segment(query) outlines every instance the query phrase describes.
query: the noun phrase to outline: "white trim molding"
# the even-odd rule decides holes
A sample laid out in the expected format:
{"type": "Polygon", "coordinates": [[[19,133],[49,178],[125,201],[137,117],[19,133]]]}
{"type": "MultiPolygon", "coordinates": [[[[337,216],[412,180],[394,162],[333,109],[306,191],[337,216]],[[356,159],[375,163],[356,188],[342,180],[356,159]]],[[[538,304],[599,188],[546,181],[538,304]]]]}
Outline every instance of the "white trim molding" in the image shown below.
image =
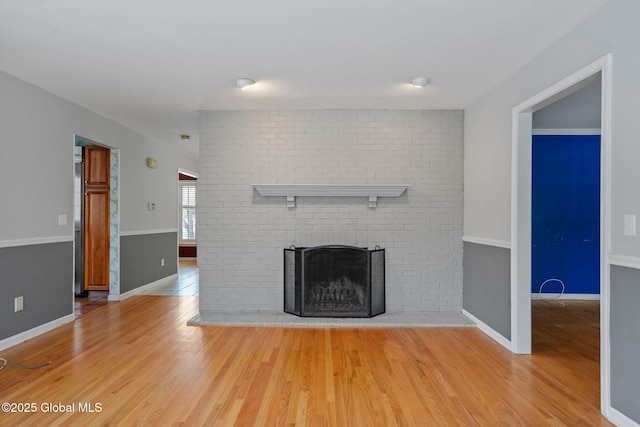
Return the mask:
{"type": "Polygon", "coordinates": [[[480,330],[498,343],[511,352],[512,346],[510,341],[492,328],[467,311],[463,309],[462,314],[469,318],[472,322],[473,321],[480,330]]]}
{"type": "Polygon", "coordinates": [[[608,257],[608,262],[612,265],[631,268],[636,269],[640,269],[640,258],[631,256],[620,255],[610,254],[608,257]]]}
{"type": "Polygon", "coordinates": [[[149,290],[168,285],[172,283],[178,279],[178,273],[171,275],[147,284],[136,288],[132,290],[119,295],[109,295],[108,298],[109,301],[121,301],[133,296],[144,293],[149,290]]]}
{"type": "Polygon", "coordinates": [[[582,294],[570,293],[568,294],[564,293],[560,294],[556,293],[531,293],[531,300],[600,300],[600,294],[582,294]]]}
{"type": "Polygon", "coordinates": [[[640,424],[633,420],[629,418],[614,408],[610,407],[606,409],[604,414],[606,418],[616,426],[631,427],[636,426],[640,426],[640,424]]]}
{"type": "Polygon", "coordinates": [[[0,351],[16,345],[33,338],[55,329],[63,325],[74,321],[76,317],[73,313],[46,323],[0,341],[0,351]]]}
{"type": "Polygon", "coordinates": [[[158,234],[169,233],[173,232],[178,233],[178,228],[173,228],[175,229],[168,229],[148,230],[128,231],[124,232],[120,232],[120,236],[128,236],[143,235],[158,234]]]}
{"type": "Polygon", "coordinates": [[[469,236],[463,236],[462,239],[464,242],[496,247],[507,249],[511,249],[511,242],[493,239],[482,238],[469,236]]]}
{"type": "Polygon", "coordinates": [[[602,83],[601,96],[601,115],[600,238],[600,332],[600,360],[601,406],[603,413],[607,413],[611,403],[610,316],[610,280],[608,259],[611,247],[611,160],[612,70],[613,54],[607,54],[518,105],[512,109],[511,216],[511,320],[512,324],[511,337],[513,352],[527,354],[531,352],[531,194],[532,170],[531,166],[532,148],[532,117],[533,113],[582,88],[599,79],[602,83]]]}
{"type": "Polygon", "coordinates": [[[34,238],[20,239],[0,241],[0,248],[15,247],[34,245],[67,242],[74,242],[74,235],[69,236],[58,236],[50,237],[34,238]]]}
{"type": "Polygon", "coordinates": [[[286,197],[287,207],[291,208],[295,207],[295,197],[301,196],[314,197],[368,197],[369,207],[374,208],[377,206],[377,197],[398,197],[403,194],[409,185],[346,185],[336,184],[316,185],[294,184],[253,184],[253,186],[260,196],[267,197],[286,197]]]}
{"type": "Polygon", "coordinates": [[[601,135],[601,129],[588,129],[533,129],[532,132],[533,135],[601,135]]]}

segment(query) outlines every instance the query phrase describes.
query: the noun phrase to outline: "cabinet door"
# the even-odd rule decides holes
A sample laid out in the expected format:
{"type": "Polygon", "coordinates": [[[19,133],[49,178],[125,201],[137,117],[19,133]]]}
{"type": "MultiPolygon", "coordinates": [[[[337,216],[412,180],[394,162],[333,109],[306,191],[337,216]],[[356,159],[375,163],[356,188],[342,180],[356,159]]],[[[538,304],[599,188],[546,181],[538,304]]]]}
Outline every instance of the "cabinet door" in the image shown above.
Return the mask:
{"type": "Polygon", "coordinates": [[[86,146],[84,150],[84,193],[84,290],[109,291],[110,228],[109,216],[110,208],[110,150],[99,146],[86,146]]]}
{"type": "Polygon", "coordinates": [[[91,188],[85,190],[84,200],[85,204],[85,212],[84,223],[85,231],[84,254],[84,286],[85,290],[109,290],[109,253],[110,249],[109,228],[109,214],[110,192],[108,188],[91,188]]]}
{"type": "Polygon", "coordinates": [[[110,186],[110,151],[109,149],[97,146],[87,146],[84,153],[85,169],[85,186],[110,186]]]}

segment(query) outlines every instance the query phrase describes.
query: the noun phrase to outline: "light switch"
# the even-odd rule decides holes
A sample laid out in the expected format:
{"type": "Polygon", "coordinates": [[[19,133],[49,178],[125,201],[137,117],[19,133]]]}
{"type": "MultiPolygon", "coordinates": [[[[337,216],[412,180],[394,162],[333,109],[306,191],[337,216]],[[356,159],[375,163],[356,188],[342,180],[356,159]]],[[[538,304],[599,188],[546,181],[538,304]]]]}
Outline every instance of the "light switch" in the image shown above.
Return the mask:
{"type": "Polygon", "coordinates": [[[58,224],[59,226],[63,226],[67,225],[67,215],[65,214],[60,214],[58,217],[58,224]]]}
{"type": "Polygon", "coordinates": [[[636,215],[624,215],[624,235],[627,236],[636,236],[636,215]]]}

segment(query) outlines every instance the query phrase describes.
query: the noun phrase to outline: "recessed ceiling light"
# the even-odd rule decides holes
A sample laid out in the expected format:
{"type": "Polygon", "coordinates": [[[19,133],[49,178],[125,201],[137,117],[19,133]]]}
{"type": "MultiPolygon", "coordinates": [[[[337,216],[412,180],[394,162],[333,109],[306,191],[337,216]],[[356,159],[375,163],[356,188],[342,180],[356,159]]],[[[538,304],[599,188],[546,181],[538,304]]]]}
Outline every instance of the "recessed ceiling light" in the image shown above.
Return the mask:
{"type": "Polygon", "coordinates": [[[425,77],[417,77],[411,80],[411,84],[416,87],[425,87],[429,82],[429,78],[425,77]]]}
{"type": "Polygon", "coordinates": [[[237,78],[235,82],[236,86],[240,88],[240,89],[244,89],[251,86],[255,84],[255,81],[251,79],[247,78],[237,78]]]}

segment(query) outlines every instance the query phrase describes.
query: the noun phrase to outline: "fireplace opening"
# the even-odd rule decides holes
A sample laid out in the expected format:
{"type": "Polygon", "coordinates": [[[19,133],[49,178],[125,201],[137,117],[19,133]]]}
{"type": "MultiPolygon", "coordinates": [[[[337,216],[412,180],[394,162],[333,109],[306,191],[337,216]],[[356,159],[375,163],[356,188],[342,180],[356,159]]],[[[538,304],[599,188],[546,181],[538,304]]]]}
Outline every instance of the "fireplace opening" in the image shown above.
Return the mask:
{"type": "Polygon", "coordinates": [[[284,312],[304,317],[371,317],[385,312],[385,290],[384,249],[377,248],[372,250],[358,247],[339,245],[329,245],[325,246],[292,248],[284,249],[284,312]]]}

